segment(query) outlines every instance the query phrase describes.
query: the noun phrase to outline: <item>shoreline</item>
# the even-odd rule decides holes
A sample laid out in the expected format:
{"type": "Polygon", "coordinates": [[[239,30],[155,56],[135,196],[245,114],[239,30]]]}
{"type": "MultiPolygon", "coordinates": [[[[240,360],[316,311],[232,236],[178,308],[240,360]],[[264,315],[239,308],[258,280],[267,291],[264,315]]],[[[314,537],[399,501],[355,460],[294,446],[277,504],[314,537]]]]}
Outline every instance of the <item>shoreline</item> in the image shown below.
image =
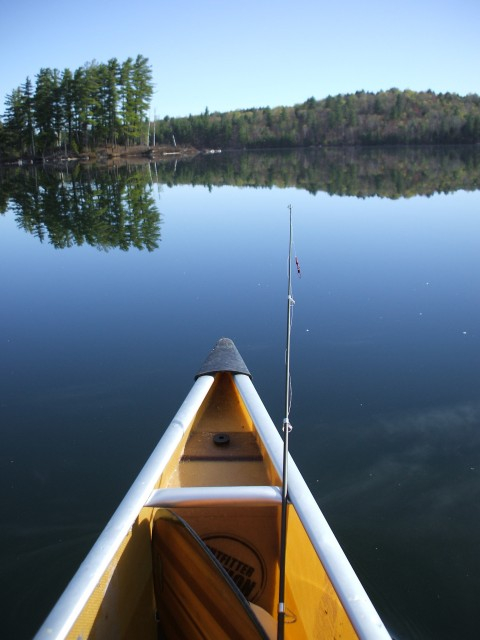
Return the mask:
{"type": "Polygon", "coordinates": [[[98,162],[100,163],[114,161],[121,158],[154,158],[155,160],[170,159],[174,156],[179,158],[192,157],[204,152],[187,145],[184,145],[176,147],[167,145],[160,145],[153,147],[145,145],[134,145],[130,146],[120,145],[108,145],[76,154],[69,153],[59,150],[46,156],[24,156],[12,159],[0,160],[0,165],[20,166],[24,166],[52,164],[57,164],[91,162],[98,162]]]}

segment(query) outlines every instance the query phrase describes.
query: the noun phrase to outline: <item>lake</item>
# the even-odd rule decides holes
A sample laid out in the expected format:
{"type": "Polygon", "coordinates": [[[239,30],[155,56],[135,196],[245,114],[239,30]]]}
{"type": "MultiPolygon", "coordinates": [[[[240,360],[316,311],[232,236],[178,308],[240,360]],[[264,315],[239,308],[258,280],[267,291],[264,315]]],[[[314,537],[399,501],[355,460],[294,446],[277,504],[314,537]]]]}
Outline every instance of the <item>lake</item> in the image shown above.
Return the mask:
{"type": "Polygon", "coordinates": [[[11,168],[0,171],[0,369],[1,385],[0,472],[2,500],[0,583],[5,638],[30,638],[40,625],[131,484],[192,385],[195,372],[219,337],[232,337],[252,373],[255,386],[277,425],[282,424],[288,247],[288,206],[292,204],[294,247],[302,272],[293,282],[294,310],[292,336],[292,454],[345,552],[394,639],[450,640],[477,637],[480,582],[480,273],[480,149],[474,148],[315,151],[221,154],[187,160],[107,167],[11,168]]]}

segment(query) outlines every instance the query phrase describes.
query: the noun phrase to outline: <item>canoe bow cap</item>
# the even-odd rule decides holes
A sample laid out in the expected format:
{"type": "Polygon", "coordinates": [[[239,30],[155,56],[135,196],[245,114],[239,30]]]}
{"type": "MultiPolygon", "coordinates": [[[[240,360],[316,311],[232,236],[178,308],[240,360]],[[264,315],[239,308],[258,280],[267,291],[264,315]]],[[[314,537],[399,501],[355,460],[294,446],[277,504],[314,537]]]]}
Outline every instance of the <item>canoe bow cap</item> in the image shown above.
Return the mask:
{"type": "Polygon", "coordinates": [[[214,374],[222,371],[234,373],[239,373],[247,375],[251,378],[251,375],[235,345],[231,339],[227,338],[221,338],[210,353],[196,375],[195,379],[204,375],[214,374]]]}

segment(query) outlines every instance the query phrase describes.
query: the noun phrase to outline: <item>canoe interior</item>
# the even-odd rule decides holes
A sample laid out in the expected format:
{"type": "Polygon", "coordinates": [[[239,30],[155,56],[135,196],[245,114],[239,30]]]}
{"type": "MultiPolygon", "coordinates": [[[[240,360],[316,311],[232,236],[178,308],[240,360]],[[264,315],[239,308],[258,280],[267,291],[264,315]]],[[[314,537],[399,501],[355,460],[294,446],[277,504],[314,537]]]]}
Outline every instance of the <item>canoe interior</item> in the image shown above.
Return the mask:
{"type": "Polygon", "coordinates": [[[172,458],[159,485],[171,487],[178,486],[278,485],[281,481],[266,453],[262,443],[257,436],[255,427],[237,391],[231,374],[221,373],[216,376],[215,381],[188,433],[184,444],[172,458]],[[217,446],[213,440],[214,434],[228,434],[230,441],[227,446],[217,446]]]}
{"type": "MultiPolygon", "coordinates": [[[[162,508],[144,506],[66,637],[77,640],[81,638],[169,638],[232,637],[230,628],[216,629],[214,636],[203,635],[192,627],[191,620],[202,611],[201,589],[185,590],[181,606],[188,611],[183,629],[181,615],[176,611],[175,629],[159,625],[158,619],[172,619],[167,610],[174,605],[158,593],[158,575],[162,575],[162,567],[153,565],[160,558],[174,557],[175,537],[156,524],[162,508]],[[157,577],[157,599],[154,586],[154,573],[157,577]],[[155,551],[152,562],[152,537],[155,551]]],[[[281,481],[235,385],[234,377],[229,373],[218,373],[196,416],[159,477],[155,488],[227,486],[279,486],[281,481]],[[222,433],[219,445],[213,438],[222,433]]],[[[280,508],[278,504],[254,504],[237,500],[232,505],[180,506],[171,510],[194,530],[248,601],[259,606],[275,619],[277,610],[280,508]]],[[[293,505],[289,505],[287,549],[286,617],[285,638],[290,639],[336,638],[345,640],[358,637],[309,539],[293,505]]],[[[195,566],[193,547],[184,543],[180,555],[186,568],[195,566]]],[[[215,602],[217,607],[231,607],[225,590],[215,588],[215,602]]],[[[248,634],[239,637],[262,637],[248,634]]],[[[210,597],[206,587],[204,597],[210,597]]]]}
{"type": "Polygon", "coordinates": [[[253,611],[247,599],[224,571],[205,543],[183,519],[169,509],[158,509],[153,530],[153,557],[154,587],[158,612],[159,637],[177,638],[183,640],[197,637],[218,638],[226,637],[232,640],[268,640],[268,637],[253,611]]]}

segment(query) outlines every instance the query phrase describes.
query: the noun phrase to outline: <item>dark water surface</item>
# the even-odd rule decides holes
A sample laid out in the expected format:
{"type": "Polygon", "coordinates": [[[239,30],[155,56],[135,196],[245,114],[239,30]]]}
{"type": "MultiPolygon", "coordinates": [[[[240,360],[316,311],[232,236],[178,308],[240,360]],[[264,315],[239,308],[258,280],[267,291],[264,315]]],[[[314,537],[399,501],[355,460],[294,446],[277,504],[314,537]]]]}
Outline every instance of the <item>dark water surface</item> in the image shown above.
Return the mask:
{"type": "Polygon", "coordinates": [[[134,167],[80,177],[66,174],[4,174],[0,198],[5,214],[0,217],[0,485],[1,489],[0,570],[3,638],[32,637],[129,487],[190,388],[196,370],[219,336],[232,337],[254,376],[255,385],[277,424],[282,420],[289,203],[293,205],[295,246],[303,276],[294,280],[292,454],[376,607],[395,638],[441,640],[478,637],[478,595],[480,591],[480,281],[478,159],[450,156],[412,160],[392,167],[390,156],[369,156],[363,165],[345,157],[330,166],[295,156],[285,169],[272,154],[266,170],[256,154],[230,162],[224,157],[191,164],[134,167]]]}

